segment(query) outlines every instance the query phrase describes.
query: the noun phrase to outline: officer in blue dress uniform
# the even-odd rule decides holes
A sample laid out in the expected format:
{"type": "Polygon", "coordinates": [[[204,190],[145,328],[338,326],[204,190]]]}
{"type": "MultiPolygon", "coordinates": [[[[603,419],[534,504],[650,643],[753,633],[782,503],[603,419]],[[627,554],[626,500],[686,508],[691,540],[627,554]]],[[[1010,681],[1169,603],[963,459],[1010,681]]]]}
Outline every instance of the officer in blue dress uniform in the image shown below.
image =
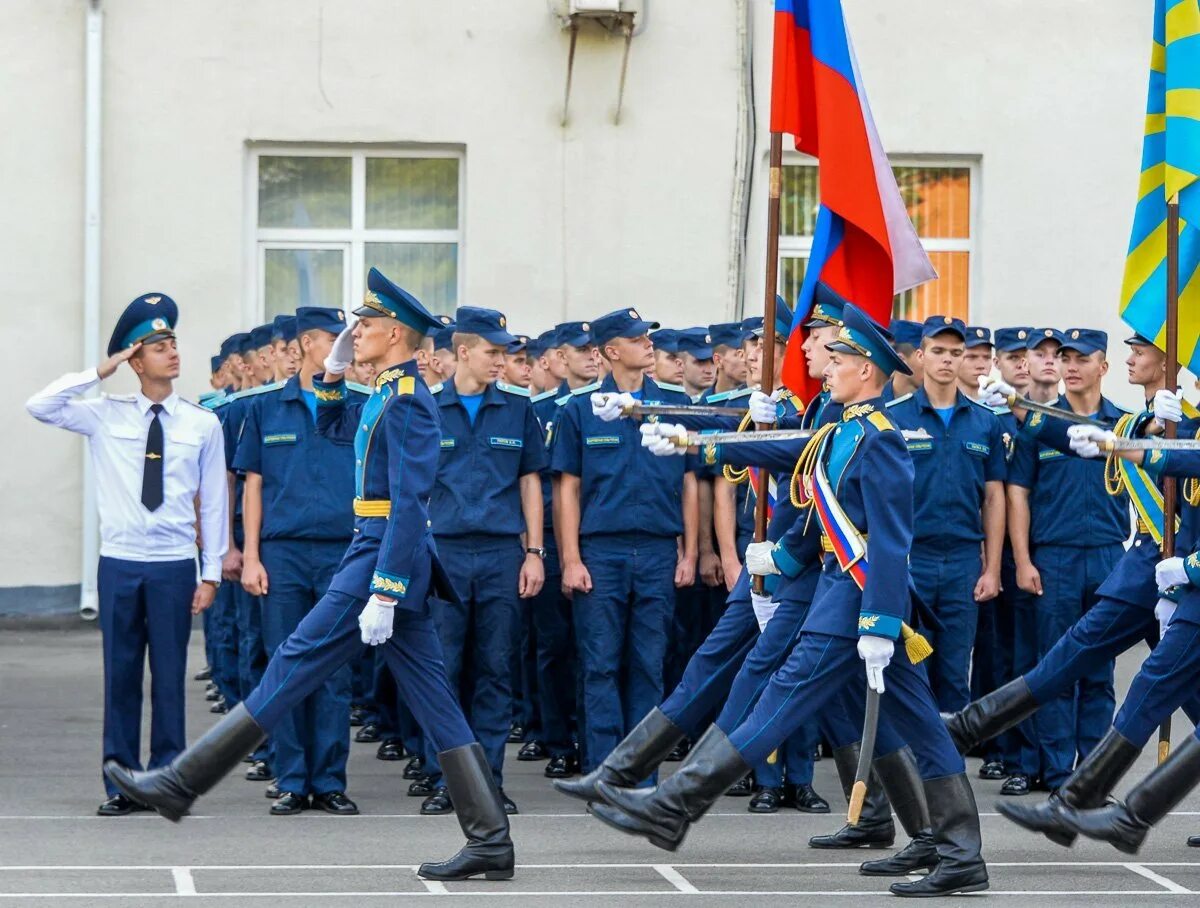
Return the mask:
{"type": "Polygon", "coordinates": [[[642,319],[635,309],[622,309],[591,322],[594,337],[612,371],[602,382],[575,390],[560,413],[551,454],[552,469],[557,478],[555,512],[565,592],[573,596],[573,610],[583,692],[583,764],[587,770],[597,766],[647,712],[661,699],[668,626],[674,607],[674,590],[693,583],[697,553],[697,511],[695,478],[682,459],[664,461],[641,449],[638,427],[628,420],[608,424],[593,413],[590,394],[604,394],[618,404],[636,401],[687,404],[687,395],[661,389],[643,373],[653,363],[653,349],[646,332],[660,326],[642,319]]]}
{"type": "Polygon", "coordinates": [[[111,761],[105,774],[128,796],[176,821],[237,764],[238,760],[327,678],[359,653],[363,643],[381,646],[419,723],[440,751],[438,758],[468,844],[448,862],[421,865],[417,872],[425,879],[450,880],[482,875],[490,879],[507,879],[513,876],[514,858],[508,820],[483,749],[476,743],[446,676],[428,596],[455,597],[437,556],[427,504],[434,487],[440,436],[437,405],[419,376],[414,356],[422,336],[439,323],[415,298],[372,268],[358,325],[341,333],[326,361],[324,379],[314,382],[320,432],[334,439],[354,440],[355,464],[354,536],[325,595],[275,653],[258,689],[166,768],[143,774],[111,761]],[[364,405],[352,405],[342,376],[355,358],[378,367],[374,391],[364,405]]]}
{"type": "Polygon", "coordinates": [[[940,708],[949,712],[970,702],[969,669],[978,613],[999,592],[1000,562],[1004,534],[1006,454],[1002,428],[994,412],[963,394],[956,386],[967,333],[962,321],[948,316],[933,316],[924,323],[921,353],[925,366],[923,387],[888,404],[888,417],[903,429],[923,429],[931,438],[908,442],[916,477],[916,514],[911,567],[917,591],[942,624],[929,665],[930,680],[940,708]]]}
{"type": "MultiPolygon", "coordinates": [[[[295,318],[304,357],[300,372],[272,390],[250,399],[233,466],[245,476],[244,535],[242,585],[252,596],[261,597],[263,638],[268,655],[274,653],[327,591],[328,585],[353,534],[353,520],[345,502],[353,497],[353,448],[316,432],[317,403],[313,383],[337,335],[345,328],[345,313],[335,308],[301,307],[295,318]]],[[[320,686],[277,724],[272,733],[273,764],[279,796],[270,809],[273,815],[297,814],[310,806],[335,814],[358,814],[357,806],[345,795],[351,670],[346,664],[327,677],[320,686]]],[[[365,401],[365,395],[350,391],[352,401],[365,401]]]]}
{"type": "MultiPolygon", "coordinates": [[[[865,662],[868,686],[883,693],[885,672],[891,694],[881,704],[899,735],[910,743],[920,764],[939,861],[937,867],[921,881],[892,884],[891,892],[906,896],[938,895],[987,889],[987,873],[980,851],[978,815],[962,761],[943,726],[924,672],[903,658],[892,661],[893,646],[912,610],[912,583],[895,583],[897,577],[908,577],[907,556],[912,540],[913,472],[904,441],[884,412],[880,395],[888,374],[903,366],[882,330],[854,306],[847,304],[837,340],[828,345],[834,355],[825,373],[834,398],[844,406],[840,423],[826,427],[812,443],[806,487],[822,501],[816,512],[829,545],[815,596],[799,638],[787,661],[771,678],[750,714],[727,734],[719,723],[710,727],[675,774],[654,789],[626,789],[599,782],[596,787],[603,801],[592,804],[591,813],[622,832],[643,836],[659,847],[675,851],[689,828],[749,766],[765,757],[798,726],[815,716],[844,690],[856,691],[862,677],[852,670],[858,658],[865,662]]],[[[777,544],[774,558],[780,568],[805,565],[817,552],[797,522],[792,530],[808,541],[798,550],[777,544]]]]}
{"type": "MultiPolygon", "coordinates": [[[[432,389],[441,423],[440,455],[430,508],[439,556],[459,596],[441,605],[439,633],[450,683],[459,688],[466,668],[473,674],[467,715],[487,758],[506,811],[516,813],[517,807],[502,791],[504,749],[512,717],[512,662],[519,625],[518,599],[535,596],[543,584],[542,507],[539,473],[546,459],[541,430],[527,391],[500,381],[506,348],[514,341],[502,312],[465,306],[456,311],[455,344],[459,361],[453,379],[432,389]]],[[[444,814],[454,809],[453,796],[442,783],[436,747],[427,747],[425,771],[434,790],[420,808],[424,814],[444,814]]]]}

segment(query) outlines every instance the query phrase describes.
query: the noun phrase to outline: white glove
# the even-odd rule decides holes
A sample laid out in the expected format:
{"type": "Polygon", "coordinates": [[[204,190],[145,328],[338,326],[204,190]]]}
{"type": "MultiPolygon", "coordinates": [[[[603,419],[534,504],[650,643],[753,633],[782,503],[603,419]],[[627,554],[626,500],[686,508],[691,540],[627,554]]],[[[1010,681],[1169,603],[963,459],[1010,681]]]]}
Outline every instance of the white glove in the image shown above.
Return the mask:
{"type": "Polygon", "coordinates": [[[980,395],[980,402],[989,407],[996,407],[1007,406],[1010,399],[1017,393],[1014,388],[1000,379],[985,375],[979,377],[980,395]]]}
{"type": "Polygon", "coordinates": [[[1097,426],[1085,425],[1073,425],[1068,428],[1069,445],[1072,451],[1085,458],[1095,458],[1102,455],[1101,445],[1112,442],[1116,437],[1115,433],[1097,426]]]}
{"type": "Polygon", "coordinates": [[[868,686],[873,690],[881,694],[885,691],[883,676],[884,669],[889,665],[894,652],[894,643],[891,639],[869,635],[859,636],[857,647],[859,656],[865,663],[868,686]]]}
{"type": "Polygon", "coordinates": [[[621,417],[623,408],[635,406],[636,402],[632,395],[627,392],[616,394],[596,392],[591,395],[591,402],[593,414],[605,422],[611,422],[621,417]]]}
{"type": "Polygon", "coordinates": [[[1176,586],[1188,585],[1190,581],[1184,568],[1184,559],[1180,557],[1170,557],[1158,562],[1155,568],[1156,585],[1160,592],[1164,592],[1176,586]]]}
{"type": "Polygon", "coordinates": [[[745,555],[745,565],[748,572],[753,575],[759,576],[772,575],[781,573],[772,556],[776,544],[765,541],[761,542],[750,543],[747,547],[745,555]]]}
{"type": "Polygon", "coordinates": [[[782,389],[776,389],[771,395],[767,395],[761,391],[754,391],[750,397],[749,410],[752,421],[757,424],[773,425],[778,421],[779,411],[778,402],[782,394],[782,389]]]}
{"type": "Polygon", "coordinates": [[[666,423],[642,423],[639,428],[642,446],[657,456],[685,455],[687,450],[687,431],[683,426],[666,423]]]}
{"type": "Polygon", "coordinates": [[[765,630],[768,623],[772,618],[778,607],[778,603],[773,602],[770,596],[758,594],[751,592],[752,607],[760,629],[760,633],[765,630]]]}
{"type": "Polygon", "coordinates": [[[366,645],[376,646],[386,642],[391,636],[393,632],[394,607],[395,603],[382,600],[376,595],[372,593],[366,606],[358,618],[362,640],[366,645]]]}
{"type": "Polygon", "coordinates": [[[1179,423],[1182,418],[1182,392],[1163,389],[1155,393],[1152,405],[1155,419],[1162,427],[1167,422],[1179,423]]]}
{"type": "Polygon", "coordinates": [[[1160,638],[1164,636],[1176,610],[1178,604],[1168,599],[1164,598],[1160,598],[1157,603],[1154,612],[1155,616],[1159,623],[1160,631],[1160,638]]]}
{"type": "Polygon", "coordinates": [[[353,326],[348,326],[341,331],[335,340],[329,353],[324,362],[325,373],[339,375],[347,371],[354,361],[353,341],[353,326]]]}

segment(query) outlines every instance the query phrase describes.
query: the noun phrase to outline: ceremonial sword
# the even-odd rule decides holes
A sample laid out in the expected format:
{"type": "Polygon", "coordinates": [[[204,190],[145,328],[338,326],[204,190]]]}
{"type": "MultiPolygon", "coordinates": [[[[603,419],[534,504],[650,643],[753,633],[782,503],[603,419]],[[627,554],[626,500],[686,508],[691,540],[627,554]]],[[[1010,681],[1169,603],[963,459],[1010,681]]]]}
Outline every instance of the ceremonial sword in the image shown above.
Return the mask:
{"type": "Polygon", "coordinates": [[[847,820],[849,825],[854,826],[858,825],[867,792],[867,781],[871,768],[874,753],[880,706],[880,694],[868,684],[866,693],[864,725],[856,774],[849,802],[847,820]]]}
{"type": "MultiPolygon", "coordinates": [[[[687,432],[674,436],[670,436],[670,440],[678,447],[683,448],[713,444],[735,444],[774,441],[803,440],[811,438],[817,430],[809,429],[778,429],[749,432],[687,432]]],[[[933,438],[923,429],[917,430],[903,430],[901,433],[905,440],[929,440],[933,438]]]]}
{"type": "Polygon", "coordinates": [[[1092,418],[1053,406],[1033,401],[1014,393],[1004,400],[1010,408],[1017,407],[1079,424],[1108,428],[1109,426],[1092,418]]]}
{"type": "Polygon", "coordinates": [[[735,418],[741,418],[747,414],[749,408],[741,407],[725,407],[714,405],[694,405],[648,404],[637,403],[621,408],[621,415],[626,417],[635,416],[721,416],[735,418]]]}
{"type": "Polygon", "coordinates": [[[1111,440],[1100,442],[1099,446],[1101,450],[1107,452],[1128,450],[1200,450],[1200,439],[1134,438],[1117,437],[1111,440]]]}

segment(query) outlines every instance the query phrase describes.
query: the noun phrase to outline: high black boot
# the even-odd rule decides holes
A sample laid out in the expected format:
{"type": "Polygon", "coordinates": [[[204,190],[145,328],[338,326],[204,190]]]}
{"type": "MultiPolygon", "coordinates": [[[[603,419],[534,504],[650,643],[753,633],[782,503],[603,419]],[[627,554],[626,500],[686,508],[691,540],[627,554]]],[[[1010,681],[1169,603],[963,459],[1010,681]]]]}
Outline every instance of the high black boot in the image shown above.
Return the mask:
{"type": "Polygon", "coordinates": [[[891,884],[889,888],[894,895],[905,897],[931,897],[980,891],[989,888],[987,869],[981,854],[981,837],[978,812],[970,784],[965,773],[926,781],[924,785],[938,858],[937,868],[918,881],[891,884]]]}
{"type": "Polygon", "coordinates": [[[656,706],[641,721],[594,770],[577,779],[558,779],[553,782],[554,788],[560,792],[586,802],[601,801],[596,785],[601,782],[617,787],[632,788],[652,774],[686,736],[681,729],[656,706]]]}
{"type": "Polygon", "coordinates": [[[514,849],[509,832],[509,821],[502,803],[500,793],[481,745],[476,742],[438,753],[438,761],[462,830],[468,841],[460,851],[447,861],[436,863],[423,863],[416,872],[424,879],[444,881],[465,880],[482,874],[487,880],[507,880],[513,877],[515,864],[514,849]]]}
{"type": "Polygon", "coordinates": [[[175,758],[168,766],[144,772],[131,770],[112,760],[105,761],[103,773],[115,787],[130,799],[154,808],[170,821],[177,822],[187,812],[196,798],[210,790],[265,739],[265,732],[240,702],[193,744],[175,758]]]}
{"type": "Polygon", "coordinates": [[[1200,742],[1191,734],[1167,759],[1130,791],[1124,803],[1116,802],[1091,810],[1063,809],[1061,819],[1070,830],[1098,840],[1107,841],[1123,853],[1136,854],[1151,827],[1163,818],[1189,794],[1200,780],[1200,742]]]}
{"type": "Polygon", "coordinates": [[[924,789],[915,758],[910,748],[906,746],[891,754],[877,759],[873,763],[873,770],[880,780],[893,809],[910,840],[909,844],[896,854],[883,860],[866,862],[859,867],[862,875],[904,876],[922,869],[934,869],[938,861],[924,789]]]}
{"type": "Polygon", "coordinates": [[[945,719],[946,728],[960,754],[965,754],[980,744],[1013,727],[1034,713],[1040,706],[1031,693],[1024,677],[1019,677],[973,702],[945,719]]]}
{"type": "Polygon", "coordinates": [[[589,812],[608,825],[628,834],[646,837],[653,845],[674,852],[682,842],[691,823],[699,820],[733,783],[750,771],[750,767],[718,726],[712,725],[694,746],[678,770],[655,788],[626,788],[601,782],[596,785],[605,803],[595,802],[589,805],[589,812]]]}
{"type": "Polygon", "coordinates": [[[1065,847],[1070,847],[1077,836],[1063,820],[1063,807],[1084,810],[1101,806],[1123,776],[1134,764],[1141,750],[1112,728],[1104,737],[1076,769],[1063,785],[1046,800],[1033,805],[1008,801],[999,803],[996,808],[1001,814],[1028,830],[1042,833],[1052,841],[1065,847]]]}
{"type": "MultiPolygon", "coordinates": [[[[824,849],[841,849],[865,847],[874,848],[891,848],[895,839],[895,828],[887,798],[874,770],[868,781],[868,789],[858,824],[854,826],[846,825],[832,835],[820,835],[809,838],[809,847],[824,849]]],[[[845,798],[849,802],[856,774],[860,750],[860,741],[833,749],[833,757],[845,798]]]]}

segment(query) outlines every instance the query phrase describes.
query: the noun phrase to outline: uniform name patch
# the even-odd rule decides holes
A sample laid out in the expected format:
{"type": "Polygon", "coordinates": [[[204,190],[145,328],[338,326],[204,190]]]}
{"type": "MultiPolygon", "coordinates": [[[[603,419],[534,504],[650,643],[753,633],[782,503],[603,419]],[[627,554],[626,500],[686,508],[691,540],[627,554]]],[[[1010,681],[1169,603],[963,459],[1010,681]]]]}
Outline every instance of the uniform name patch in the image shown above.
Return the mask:
{"type": "Polygon", "coordinates": [[[1039,452],[1039,460],[1043,461],[1051,459],[1060,458],[1065,456],[1062,452],[1052,449],[1044,449],[1039,452]]]}
{"type": "Polygon", "coordinates": [[[930,441],[909,441],[907,445],[909,451],[931,451],[933,447],[933,443],[930,441]]]}
{"type": "Polygon", "coordinates": [[[264,436],[263,441],[264,445],[286,444],[292,444],[297,442],[297,436],[295,433],[278,433],[264,436]]]}
{"type": "Polygon", "coordinates": [[[619,445],[621,440],[619,436],[610,436],[590,436],[585,438],[585,444],[590,447],[603,446],[612,446],[619,445]]]}
{"type": "Polygon", "coordinates": [[[452,438],[442,438],[440,441],[440,447],[443,449],[452,449],[456,447],[456,439],[452,438]]]}
{"type": "Polygon", "coordinates": [[[982,456],[986,456],[990,455],[990,446],[974,442],[969,442],[964,442],[964,447],[972,453],[982,456]]]}
{"type": "Polygon", "coordinates": [[[493,447],[515,449],[519,449],[523,448],[523,440],[518,438],[500,437],[489,437],[489,444],[493,447]]]}

